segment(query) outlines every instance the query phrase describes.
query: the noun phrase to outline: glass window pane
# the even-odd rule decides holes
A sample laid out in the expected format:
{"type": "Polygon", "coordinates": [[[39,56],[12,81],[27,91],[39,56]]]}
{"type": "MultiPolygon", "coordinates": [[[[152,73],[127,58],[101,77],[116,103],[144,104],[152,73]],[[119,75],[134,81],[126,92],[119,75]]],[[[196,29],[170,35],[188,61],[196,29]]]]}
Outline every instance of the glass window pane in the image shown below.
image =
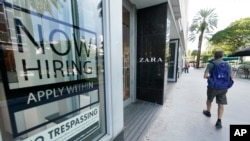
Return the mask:
{"type": "Polygon", "coordinates": [[[0,100],[4,103],[0,107],[0,119],[4,119],[3,134],[3,140],[9,140],[11,137],[14,140],[21,139],[25,141],[36,140],[97,140],[106,134],[106,129],[104,81],[104,60],[103,45],[102,0],[80,0],[76,1],[58,0],[45,0],[41,1],[27,0],[23,1],[17,0],[1,2],[0,7],[3,7],[3,13],[7,19],[1,23],[5,28],[0,28],[1,42],[1,48],[0,52],[1,62],[0,78],[0,100]]]}

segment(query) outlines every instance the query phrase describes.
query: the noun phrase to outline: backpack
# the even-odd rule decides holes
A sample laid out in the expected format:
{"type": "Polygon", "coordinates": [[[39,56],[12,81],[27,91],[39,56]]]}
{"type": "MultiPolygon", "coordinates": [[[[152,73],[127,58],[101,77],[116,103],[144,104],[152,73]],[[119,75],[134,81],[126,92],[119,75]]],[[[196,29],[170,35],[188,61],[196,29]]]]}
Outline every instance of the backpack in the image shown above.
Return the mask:
{"type": "Polygon", "coordinates": [[[234,82],[231,78],[230,73],[230,67],[228,63],[226,62],[218,62],[220,63],[213,61],[212,64],[213,62],[213,67],[210,73],[210,77],[208,79],[208,86],[214,89],[222,90],[225,89],[231,88],[234,82]]]}

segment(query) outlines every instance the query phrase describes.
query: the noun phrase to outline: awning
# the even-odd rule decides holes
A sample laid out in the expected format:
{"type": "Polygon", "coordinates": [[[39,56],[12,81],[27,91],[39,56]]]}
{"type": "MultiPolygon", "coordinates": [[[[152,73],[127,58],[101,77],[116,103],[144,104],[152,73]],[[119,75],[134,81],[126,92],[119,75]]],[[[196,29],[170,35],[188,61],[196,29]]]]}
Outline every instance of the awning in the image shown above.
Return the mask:
{"type": "MultiPolygon", "coordinates": [[[[238,57],[223,57],[222,60],[225,61],[238,60],[238,57]]],[[[211,59],[209,59],[208,62],[210,62],[214,60],[213,58],[211,59]]]]}
{"type": "Polygon", "coordinates": [[[250,56],[250,47],[245,48],[240,50],[238,50],[234,52],[230,55],[227,57],[241,56],[250,56]]]}

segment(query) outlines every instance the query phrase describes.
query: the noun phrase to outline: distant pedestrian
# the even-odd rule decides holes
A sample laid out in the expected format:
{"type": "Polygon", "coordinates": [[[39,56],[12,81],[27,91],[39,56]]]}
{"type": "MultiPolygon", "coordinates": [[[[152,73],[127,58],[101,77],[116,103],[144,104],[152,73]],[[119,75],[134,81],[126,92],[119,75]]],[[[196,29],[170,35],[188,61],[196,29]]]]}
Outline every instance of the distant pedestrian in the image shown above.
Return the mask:
{"type": "Polygon", "coordinates": [[[189,73],[189,68],[190,66],[188,62],[186,62],[184,67],[184,71],[185,73],[189,73]]]}
{"type": "Polygon", "coordinates": [[[223,55],[223,51],[215,51],[214,56],[214,61],[210,62],[207,66],[204,73],[204,78],[208,79],[207,94],[206,107],[207,109],[203,111],[203,114],[207,116],[207,117],[211,117],[211,109],[212,103],[214,98],[216,98],[216,102],[218,105],[218,111],[217,109],[218,114],[218,118],[216,123],[215,126],[217,129],[222,128],[222,118],[224,110],[224,105],[228,104],[227,103],[227,98],[226,94],[229,88],[233,85],[233,81],[232,79],[233,77],[231,67],[229,63],[222,60],[223,55]]]}

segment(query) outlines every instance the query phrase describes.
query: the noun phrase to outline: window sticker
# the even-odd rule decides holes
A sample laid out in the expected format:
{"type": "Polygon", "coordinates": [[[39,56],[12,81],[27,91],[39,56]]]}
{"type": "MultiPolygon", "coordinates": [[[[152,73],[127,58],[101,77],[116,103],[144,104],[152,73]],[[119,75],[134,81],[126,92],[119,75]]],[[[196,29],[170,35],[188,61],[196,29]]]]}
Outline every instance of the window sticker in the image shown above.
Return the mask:
{"type": "Polygon", "coordinates": [[[0,82],[3,82],[8,114],[6,117],[10,119],[10,126],[7,131],[17,140],[23,140],[28,141],[37,140],[41,141],[46,140],[89,140],[88,136],[91,134],[97,138],[101,135],[105,135],[105,131],[104,84],[104,61],[102,26],[102,18],[99,14],[101,0],[72,1],[58,0],[53,0],[49,1],[13,1],[13,3],[6,1],[2,3],[8,26],[8,35],[6,41],[0,41],[1,68],[1,72],[0,82]],[[80,17],[78,12],[84,12],[80,17]],[[47,5],[42,8],[41,5],[47,5]]]}

